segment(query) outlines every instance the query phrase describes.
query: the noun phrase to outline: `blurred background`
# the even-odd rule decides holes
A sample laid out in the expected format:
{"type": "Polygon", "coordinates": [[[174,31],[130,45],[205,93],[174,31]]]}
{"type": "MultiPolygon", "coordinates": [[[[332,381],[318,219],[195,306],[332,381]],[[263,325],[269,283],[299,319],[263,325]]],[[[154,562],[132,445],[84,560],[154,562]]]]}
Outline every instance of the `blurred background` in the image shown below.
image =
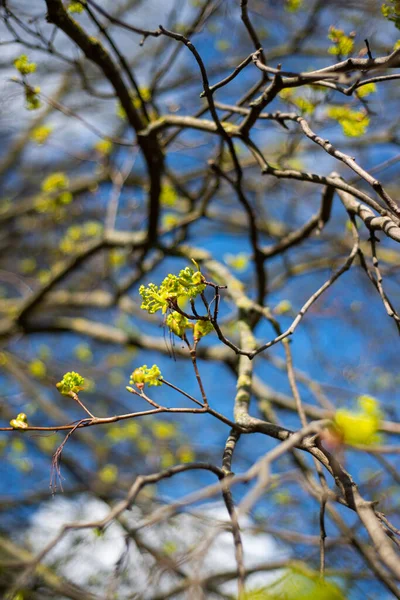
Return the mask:
{"type": "MultiPolygon", "coordinates": [[[[107,79],[64,33],[46,21],[45,1],[10,0],[1,7],[0,179],[0,425],[5,428],[18,413],[25,413],[31,425],[50,426],[66,424],[86,416],[73,400],[58,393],[55,385],[67,371],[79,371],[87,385],[79,397],[97,417],[147,410],[146,402],[126,391],[130,374],[137,366],[158,364],[164,378],[198,398],[195,374],[182,342],[167,331],[162,314],[150,315],[140,309],[139,287],[178,272],[203,251],[226,267],[249,297],[257,298],[258,283],[246,214],[228,182],[214,177],[207,162],[215,159],[230,174],[233,163],[219,136],[191,128],[167,128],[160,133],[165,162],[160,199],[159,243],[144,253],[134,235],[148,232],[148,173],[133,130],[107,79]],[[9,324],[36,292],[39,298],[26,318],[11,330],[9,324]],[[37,69],[23,77],[13,62],[24,53],[37,69]],[[115,244],[100,245],[105,230],[121,232],[115,244]],[[67,273],[56,280],[67,264],[67,273]]],[[[208,415],[174,414],[150,416],[74,432],[63,451],[56,494],[49,489],[53,455],[63,439],[62,433],[0,432],[0,584],[6,589],[22,569],[18,562],[29,561],[66,522],[102,518],[116,501],[124,498],[135,477],[194,460],[220,465],[229,427],[208,415]]],[[[47,567],[22,585],[16,600],[47,598],[236,598],[234,551],[223,507],[213,498],[155,526],[135,533],[133,526],[156,508],[216,481],[207,471],[189,471],[144,489],[133,509],[102,533],[95,530],[70,532],[45,560],[47,567]],[[207,580],[203,586],[184,585],[194,574],[207,580]]],[[[346,447],[340,456],[367,499],[378,500],[380,509],[398,526],[398,359],[398,332],[364,270],[356,263],[312,306],[292,337],[291,347],[299,388],[310,419],[330,417],[339,408],[354,409],[361,394],[376,397],[384,420],[377,441],[389,450],[383,453],[346,447]]],[[[195,116],[210,120],[198,65],[188,48],[169,37],[144,37],[111,21],[106,15],[146,30],[157,30],[160,24],[191,39],[204,62],[211,85],[221,80],[256,49],[242,20],[239,0],[98,1],[99,10],[89,2],[89,11],[66,1],[63,5],[84,30],[105,45],[124,74],[131,71],[139,89],[131,88],[133,104],[149,124],[164,115],[195,116]]],[[[383,16],[380,1],[256,0],[249,2],[248,13],[269,65],[293,72],[316,70],[348,56],[366,57],[366,38],[374,57],[390,54],[400,36],[395,24],[383,16]]],[[[399,197],[399,86],[395,79],[349,97],[318,85],[283,90],[266,110],[301,113],[314,130],[379,178],[393,198],[399,197]],[[345,122],[338,111],[344,107],[352,117],[345,122]]],[[[301,473],[287,454],[273,464],[274,479],[243,524],[246,565],[258,572],[247,580],[251,590],[280,577],[288,561],[297,560],[319,569],[319,503],[310,495],[301,473]]],[[[305,302],[347,258],[353,243],[348,214],[335,196],[330,220],[319,236],[311,235],[287,251],[273,251],[266,261],[267,287],[266,304],[285,330],[305,302]]],[[[256,215],[261,247],[271,248],[319,211],[322,186],[263,175],[244,143],[233,141],[243,170],[243,187],[256,215]]],[[[258,120],[251,135],[272,166],[327,175],[333,170],[369,194],[366,183],[307,138],[297,124],[258,120]]],[[[296,430],[301,425],[289,384],[283,347],[279,343],[255,359],[256,383],[250,413],[296,430]]],[[[347,599],[392,598],[331,519],[327,519],[326,571],[347,599]]],[[[200,343],[199,370],[212,407],[232,420],[237,368],[235,355],[212,333],[200,343]]],[[[233,81],[214,93],[219,116],[234,125],[243,119],[223,106],[237,104],[258,84],[259,92],[247,98],[245,106],[263,90],[260,71],[251,62],[233,81]]],[[[399,306],[399,251],[396,242],[378,233],[380,265],[386,291],[394,306],[399,306]]],[[[232,470],[240,474],[277,444],[273,439],[257,434],[242,437],[236,448],[232,470]]],[[[226,336],[238,344],[237,307],[222,290],[219,322],[226,336]]],[[[186,407],[189,400],[166,386],[152,388],[151,397],[165,406],[186,407]]],[[[368,543],[356,515],[338,504],[336,510],[362,543],[368,543]]],[[[276,335],[268,322],[261,319],[254,333],[262,344],[276,335]]],[[[360,221],[361,245],[371,262],[367,230],[360,221]]],[[[233,489],[238,501],[247,491],[244,485],[233,489]]],[[[306,466],[313,468],[311,457],[302,456],[306,466]]]]}

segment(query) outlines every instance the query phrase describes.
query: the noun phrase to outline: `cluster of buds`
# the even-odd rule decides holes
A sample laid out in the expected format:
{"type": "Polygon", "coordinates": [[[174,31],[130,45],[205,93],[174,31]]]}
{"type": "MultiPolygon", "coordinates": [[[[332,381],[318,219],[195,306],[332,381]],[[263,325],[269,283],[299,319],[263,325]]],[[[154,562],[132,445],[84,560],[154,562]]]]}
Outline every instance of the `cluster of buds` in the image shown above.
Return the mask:
{"type": "MultiPolygon", "coordinates": [[[[149,386],[162,386],[161,372],[158,366],[154,364],[151,368],[148,368],[147,365],[137,368],[133,371],[130,377],[130,384],[136,386],[139,390],[143,390],[143,389],[146,384],[149,386]]],[[[128,391],[131,391],[132,388],[127,387],[128,391]]]]}
{"type": "Polygon", "coordinates": [[[164,315],[171,306],[177,305],[178,300],[193,300],[205,290],[205,279],[200,270],[194,271],[191,267],[187,267],[180,271],[178,276],[170,274],[164,279],[160,286],[151,283],[147,286],[142,285],[139,289],[139,292],[142,297],[142,301],[141,308],[153,314],[160,309],[164,315]]]}
{"type": "Polygon", "coordinates": [[[13,427],[13,429],[23,430],[27,429],[29,425],[28,424],[27,415],[24,413],[19,413],[16,418],[11,420],[10,423],[11,427],[13,427]]]}
{"type": "Polygon", "coordinates": [[[56,384],[57,389],[62,395],[69,396],[76,394],[80,391],[84,389],[84,378],[78,373],[72,371],[65,374],[60,382],[56,384]]]}
{"type": "Polygon", "coordinates": [[[37,65],[33,62],[29,62],[28,56],[25,54],[21,54],[18,58],[14,60],[14,65],[21,75],[25,76],[29,74],[34,73],[36,70],[37,65]]]}

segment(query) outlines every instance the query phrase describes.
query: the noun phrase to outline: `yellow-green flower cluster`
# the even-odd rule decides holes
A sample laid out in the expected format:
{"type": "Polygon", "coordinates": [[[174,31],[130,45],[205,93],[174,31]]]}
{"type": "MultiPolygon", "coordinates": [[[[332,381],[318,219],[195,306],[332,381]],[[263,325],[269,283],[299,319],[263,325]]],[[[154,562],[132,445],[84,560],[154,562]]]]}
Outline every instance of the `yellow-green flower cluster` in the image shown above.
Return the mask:
{"type": "Polygon", "coordinates": [[[295,106],[300,110],[302,114],[313,114],[316,105],[305,97],[296,95],[293,89],[287,88],[282,90],[279,94],[279,96],[282,100],[295,106]]]}
{"type": "Polygon", "coordinates": [[[342,107],[332,107],[328,109],[327,116],[338,121],[338,122],[342,127],[344,135],[351,137],[359,137],[365,133],[370,121],[366,111],[352,111],[347,105],[342,107]]]}
{"type": "Polygon", "coordinates": [[[102,156],[106,156],[110,154],[112,152],[113,146],[112,142],[106,139],[98,141],[94,146],[95,151],[102,156]]]}
{"type": "Polygon", "coordinates": [[[130,377],[130,384],[142,389],[146,384],[149,386],[162,386],[161,376],[161,372],[158,366],[154,364],[150,369],[145,365],[134,370],[130,377]]]}
{"type": "Polygon", "coordinates": [[[395,24],[396,28],[400,29],[400,0],[390,0],[390,4],[383,4],[381,8],[382,13],[384,17],[391,21],[395,24]]]}
{"type": "MultiPolygon", "coordinates": [[[[35,110],[41,107],[41,103],[37,95],[40,93],[40,87],[33,87],[28,85],[25,80],[25,92],[26,108],[29,110],[35,110]]],[[[28,56],[25,54],[21,54],[18,58],[14,60],[14,65],[20,74],[25,78],[26,76],[35,72],[37,67],[36,63],[32,62],[29,62],[28,56]]]]}
{"type": "Polygon", "coordinates": [[[193,329],[193,334],[194,340],[198,342],[203,337],[212,331],[213,327],[210,321],[198,320],[193,324],[183,315],[176,311],[172,311],[167,317],[166,324],[173,333],[179,337],[183,338],[187,329],[193,329]]]}
{"type": "Polygon", "coordinates": [[[367,96],[372,93],[376,92],[376,87],[375,83],[369,83],[362,86],[356,90],[356,93],[359,98],[362,98],[367,96]]]}
{"type": "Polygon", "coordinates": [[[139,292],[142,297],[142,301],[141,308],[152,314],[160,310],[164,314],[171,305],[176,304],[179,299],[194,299],[205,290],[204,278],[200,270],[194,271],[191,267],[187,267],[179,272],[179,276],[170,274],[165,278],[160,286],[150,283],[147,287],[143,285],[140,287],[139,292]]]}
{"type": "Polygon", "coordinates": [[[116,465],[112,464],[107,464],[98,471],[98,477],[101,482],[107,485],[112,485],[117,481],[118,477],[118,469],[116,465]]]}
{"type": "MultiPolygon", "coordinates": [[[[149,88],[144,87],[139,88],[140,96],[145,103],[151,100],[151,93],[149,88]]],[[[118,117],[122,119],[126,119],[126,111],[118,100],[116,108],[116,113],[118,117]]],[[[139,109],[141,105],[141,101],[138,95],[131,92],[132,104],[135,109],[139,109]]]]}
{"type": "Polygon", "coordinates": [[[80,391],[84,389],[84,378],[78,373],[73,371],[65,373],[65,374],[60,382],[56,384],[58,391],[63,395],[68,396],[72,394],[76,394],[80,391]]]}
{"type": "Polygon", "coordinates": [[[171,207],[175,205],[178,199],[178,195],[175,189],[172,185],[168,183],[163,183],[160,196],[160,202],[163,206],[167,206],[171,207]]]}
{"type": "Polygon", "coordinates": [[[94,221],[89,221],[81,225],[72,225],[67,230],[59,245],[59,249],[66,254],[72,254],[80,247],[80,243],[84,243],[90,238],[99,236],[103,232],[103,227],[101,223],[94,221]]]}
{"type": "Polygon", "coordinates": [[[35,72],[37,67],[36,63],[32,62],[29,62],[27,54],[23,54],[18,57],[18,58],[14,60],[14,65],[21,75],[25,76],[27,75],[35,72]]]}
{"type": "Polygon", "coordinates": [[[47,177],[43,182],[41,187],[42,191],[47,192],[53,192],[67,188],[69,184],[68,177],[64,173],[60,172],[55,172],[47,177]]]}
{"type": "Polygon", "coordinates": [[[34,129],[33,130],[30,136],[30,138],[34,141],[39,145],[41,145],[45,143],[52,132],[54,127],[50,126],[42,125],[44,126],[39,126],[34,129]]]}
{"type": "Polygon", "coordinates": [[[85,0],[82,0],[82,2],[72,1],[69,2],[67,9],[68,12],[72,14],[72,13],[79,14],[83,12],[84,8],[85,0]]]}
{"type": "Polygon", "coordinates": [[[380,410],[378,401],[374,398],[367,395],[363,395],[358,398],[359,411],[353,411],[346,409],[340,409],[336,411],[334,422],[344,442],[348,444],[365,445],[375,444],[379,441],[378,431],[382,415],[380,410]]]}
{"type": "Polygon", "coordinates": [[[346,35],[343,30],[331,26],[329,30],[328,38],[334,42],[334,45],[328,49],[328,53],[337,56],[346,56],[353,51],[354,43],[353,39],[355,34],[346,35]]]}
{"type": "Polygon", "coordinates": [[[40,212],[45,212],[51,209],[53,209],[60,205],[67,205],[72,201],[73,197],[71,192],[67,191],[69,184],[69,178],[62,172],[55,172],[47,177],[42,183],[41,188],[46,195],[47,196],[40,196],[36,202],[36,209],[40,212]]]}

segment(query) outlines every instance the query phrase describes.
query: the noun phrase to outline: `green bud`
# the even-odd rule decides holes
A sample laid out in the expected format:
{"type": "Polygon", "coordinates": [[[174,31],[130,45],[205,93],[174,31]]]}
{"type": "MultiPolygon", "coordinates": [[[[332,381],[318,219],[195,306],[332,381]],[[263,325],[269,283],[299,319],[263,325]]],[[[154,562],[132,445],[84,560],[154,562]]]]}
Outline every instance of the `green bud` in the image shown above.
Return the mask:
{"type": "Polygon", "coordinates": [[[211,322],[209,321],[196,321],[194,328],[194,341],[198,341],[213,330],[213,326],[211,322]]]}
{"type": "Polygon", "coordinates": [[[16,419],[12,419],[10,422],[11,427],[13,427],[13,429],[24,430],[28,428],[28,424],[27,415],[24,413],[19,413],[16,419]]]}
{"type": "Polygon", "coordinates": [[[139,389],[143,389],[144,385],[146,384],[150,386],[158,386],[162,385],[162,381],[158,380],[161,378],[161,372],[157,365],[153,365],[150,369],[145,364],[142,367],[135,369],[132,373],[130,377],[130,385],[136,385],[139,389]]]}
{"type": "Polygon", "coordinates": [[[80,391],[84,389],[84,379],[79,373],[73,372],[67,372],[59,383],[55,384],[58,390],[62,395],[68,396],[75,393],[76,394],[80,391]]]}

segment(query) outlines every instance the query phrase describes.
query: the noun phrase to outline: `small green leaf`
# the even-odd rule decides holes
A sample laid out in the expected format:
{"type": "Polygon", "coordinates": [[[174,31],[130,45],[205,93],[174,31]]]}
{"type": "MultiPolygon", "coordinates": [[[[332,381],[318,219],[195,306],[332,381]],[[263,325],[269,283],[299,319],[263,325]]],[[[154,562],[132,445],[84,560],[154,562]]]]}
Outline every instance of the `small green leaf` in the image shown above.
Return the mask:
{"type": "Polygon", "coordinates": [[[189,327],[189,322],[187,318],[181,314],[175,311],[174,311],[168,315],[166,320],[166,324],[173,333],[182,339],[185,334],[186,329],[189,327]]]}
{"type": "Polygon", "coordinates": [[[198,341],[203,337],[209,334],[214,329],[212,323],[209,321],[198,320],[200,321],[196,321],[194,328],[193,335],[195,341],[198,341]]]}

